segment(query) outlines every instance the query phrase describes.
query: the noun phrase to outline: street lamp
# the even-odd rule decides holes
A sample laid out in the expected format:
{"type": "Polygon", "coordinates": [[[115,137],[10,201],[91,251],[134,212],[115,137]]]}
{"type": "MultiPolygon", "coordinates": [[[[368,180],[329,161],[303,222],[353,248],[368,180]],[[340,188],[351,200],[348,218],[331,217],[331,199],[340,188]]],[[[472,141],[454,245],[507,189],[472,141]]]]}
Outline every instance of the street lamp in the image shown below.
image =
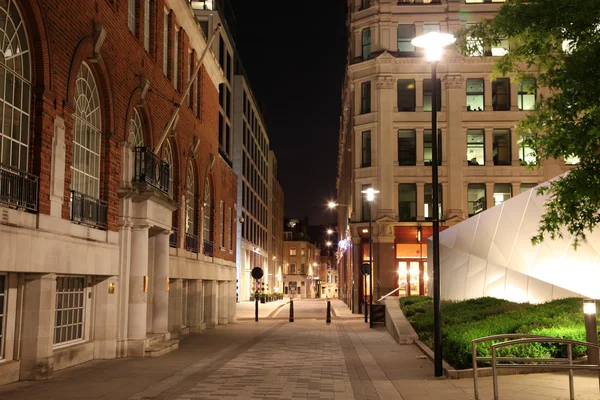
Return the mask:
{"type": "Polygon", "coordinates": [[[333,230],[331,229],[327,229],[327,231],[326,231],[328,235],[332,235],[333,234],[333,230]]]}
{"type": "Polygon", "coordinates": [[[433,197],[432,201],[433,211],[433,276],[434,280],[433,284],[434,312],[434,369],[436,377],[443,376],[443,371],[442,358],[440,296],[441,298],[440,285],[439,235],[439,211],[438,206],[439,202],[438,175],[438,144],[437,121],[437,85],[436,68],[438,63],[441,59],[443,48],[455,42],[455,37],[451,34],[436,32],[431,32],[417,37],[411,41],[414,47],[425,48],[426,58],[431,65],[432,99],[432,187],[433,197]]]}
{"type": "Polygon", "coordinates": [[[330,241],[328,241],[325,243],[327,247],[331,247],[332,246],[332,242],[330,241]]]}
{"type": "MultiPolygon", "coordinates": [[[[583,307],[585,324],[586,332],[586,341],[597,345],[598,343],[597,318],[596,317],[597,312],[596,309],[596,299],[583,299],[583,307]]],[[[599,361],[599,356],[598,349],[590,347],[587,347],[588,364],[594,364],[598,365],[599,361]]]]}
{"type": "Polygon", "coordinates": [[[380,191],[372,188],[367,189],[360,192],[366,195],[369,206],[369,273],[370,287],[369,300],[370,328],[374,328],[373,319],[373,284],[374,276],[373,278],[372,245],[372,203],[374,200],[376,194],[380,193],[380,191]]]}

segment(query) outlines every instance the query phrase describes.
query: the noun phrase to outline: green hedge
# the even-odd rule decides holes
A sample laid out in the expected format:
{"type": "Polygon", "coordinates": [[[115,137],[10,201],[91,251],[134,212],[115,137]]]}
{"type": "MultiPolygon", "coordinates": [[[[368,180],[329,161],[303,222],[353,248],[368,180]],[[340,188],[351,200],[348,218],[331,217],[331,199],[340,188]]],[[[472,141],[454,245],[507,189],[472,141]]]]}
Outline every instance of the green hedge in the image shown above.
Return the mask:
{"type": "MultiPolygon", "coordinates": [[[[585,341],[585,330],[581,298],[572,298],[557,300],[542,304],[517,303],[490,297],[484,297],[458,302],[443,301],[441,305],[442,323],[442,342],[444,359],[452,366],[459,369],[472,367],[471,341],[476,338],[498,334],[515,333],[527,333],[585,341]]],[[[416,331],[422,341],[433,348],[433,302],[431,297],[417,296],[400,298],[400,305],[405,315],[416,331]]],[[[508,346],[499,350],[498,354],[504,356],[527,357],[566,357],[566,346],[553,343],[508,346]]],[[[490,347],[492,342],[478,344],[478,356],[491,356],[490,347]]],[[[576,346],[573,351],[575,356],[579,357],[585,354],[585,347],[576,346]]]]}

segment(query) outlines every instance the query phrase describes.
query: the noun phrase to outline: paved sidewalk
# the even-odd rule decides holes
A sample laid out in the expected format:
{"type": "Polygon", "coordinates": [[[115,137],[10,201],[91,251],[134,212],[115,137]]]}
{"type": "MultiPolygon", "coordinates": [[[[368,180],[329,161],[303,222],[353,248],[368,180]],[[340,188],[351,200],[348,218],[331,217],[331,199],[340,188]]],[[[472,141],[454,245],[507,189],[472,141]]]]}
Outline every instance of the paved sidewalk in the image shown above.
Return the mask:
{"type": "MultiPolygon", "coordinates": [[[[275,313],[280,308],[289,303],[289,299],[278,300],[266,303],[260,303],[260,300],[258,305],[259,313],[259,321],[263,319],[267,318],[275,313]]],[[[255,301],[245,301],[236,304],[236,318],[241,321],[246,320],[250,320],[254,321],[255,317],[255,301]]]]}

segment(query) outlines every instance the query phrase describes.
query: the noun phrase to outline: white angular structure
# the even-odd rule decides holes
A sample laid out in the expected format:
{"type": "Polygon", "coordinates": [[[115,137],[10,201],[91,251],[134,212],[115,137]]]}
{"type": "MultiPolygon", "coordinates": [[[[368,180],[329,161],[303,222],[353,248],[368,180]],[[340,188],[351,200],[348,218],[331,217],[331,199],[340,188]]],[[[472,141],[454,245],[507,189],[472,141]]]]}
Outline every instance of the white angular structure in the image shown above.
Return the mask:
{"type": "MultiPolygon", "coordinates": [[[[575,250],[572,245],[572,236],[565,232],[563,239],[552,240],[548,238],[541,245],[533,246],[530,239],[537,231],[548,196],[539,196],[534,188],[474,216],[440,233],[441,295],[443,299],[458,300],[488,296],[506,299],[512,301],[538,303],[566,297],[577,296],[600,298],[600,230],[588,235],[587,242],[583,243],[575,250]]],[[[432,262],[431,246],[427,246],[429,266],[432,262]]],[[[434,282],[431,275],[428,283],[434,282]]]]}

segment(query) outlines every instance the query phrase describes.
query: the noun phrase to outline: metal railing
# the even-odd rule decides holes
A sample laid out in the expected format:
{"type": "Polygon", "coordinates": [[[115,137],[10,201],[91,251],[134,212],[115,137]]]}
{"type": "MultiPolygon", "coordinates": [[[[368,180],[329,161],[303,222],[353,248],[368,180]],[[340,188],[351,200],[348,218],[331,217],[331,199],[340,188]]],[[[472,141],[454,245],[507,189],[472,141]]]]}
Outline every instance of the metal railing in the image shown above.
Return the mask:
{"type": "Polygon", "coordinates": [[[529,368],[554,370],[569,370],[569,379],[570,399],[574,400],[573,370],[593,370],[600,371],[600,364],[573,364],[573,359],[572,346],[576,345],[594,348],[600,350],[600,346],[592,343],[544,336],[540,335],[520,334],[506,334],[502,335],[495,335],[472,340],[472,356],[474,388],[475,399],[479,400],[477,364],[477,361],[487,361],[492,363],[492,369],[494,400],[499,400],[498,389],[498,378],[497,373],[499,368],[508,368],[525,369],[529,368]],[[544,358],[522,357],[498,357],[497,350],[503,347],[526,344],[530,343],[557,343],[567,345],[568,358],[544,358]],[[491,349],[492,352],[491,357],[477,357],[476,352],[476,345],[480,342],[504,339],[516,339],[503,342],[492,344],[491,349]],[[536,364],[513,364],[517,362],[538,363],[536,364]]]}
{"type": "Polygon", "coordinates": [[[75,191],[71,191],[71,221],[82,224],[101,229],[107,229],[108,203],[104,201],[86,195],[75,191]]]}
{"type": "Polygon", "coordinates": [[[148,148],[144,147],[136,147],[134,150],[134,171],[133,182],[144,182],[156,188],[165,193],[170,195],[170,166],[148,148]]]}
{"type": "Polygon", "coordinates": [[[185,240],[185,249],[194,253],[198,253],[198,236],[188,233],[186,233],[185,240]]]}
{"type": "Polygon", "coordinates": [[[207,256],[212,257],[214,256],[214,244],[213,242],[208,240],[204,240],[203,245],[203,254],[207,256]]]}
{"type": "Polygon", "coordinates": [[[378,302],[383,300],[393,294],[399,290],[400,290],[401,287],[398,287],[387,294],[383,296],[377,300],[378,302]]]}
{"type": "Polygon", "coordinates": [[[178,233],[177,228],[173,227],[171,228],[173,232],[170,234],[169,241],[169,246],[173,248],[177,248],[178,246],[178,233]]]}
{"type": "Polygon", "coordinates": [[[38,198],[39,178],[36,176],[21,170],[14,169],[0,164],[0,203],[7,206],[35,212],[38,210],[38,198]]]}

